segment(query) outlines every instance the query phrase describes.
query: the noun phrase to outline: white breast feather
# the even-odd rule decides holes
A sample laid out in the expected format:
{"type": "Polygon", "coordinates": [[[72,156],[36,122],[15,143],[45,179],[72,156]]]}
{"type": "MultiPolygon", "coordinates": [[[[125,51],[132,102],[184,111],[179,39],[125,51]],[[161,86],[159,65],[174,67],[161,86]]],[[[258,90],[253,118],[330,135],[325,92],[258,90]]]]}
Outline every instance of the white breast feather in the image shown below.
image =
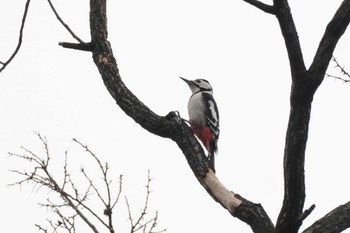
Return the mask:
{"type": "Polygon", "coordinates": [[[190,98],[188,103],[189,119],[191,122],[192,123],[197,125],[204,126],[206,122],[206,118],[205,113],[200,109],[205,109],[205,106],[204,106],[202,101],[201,100],[202,97],[200,93],[196,94],[195,94],[190,98]]]}

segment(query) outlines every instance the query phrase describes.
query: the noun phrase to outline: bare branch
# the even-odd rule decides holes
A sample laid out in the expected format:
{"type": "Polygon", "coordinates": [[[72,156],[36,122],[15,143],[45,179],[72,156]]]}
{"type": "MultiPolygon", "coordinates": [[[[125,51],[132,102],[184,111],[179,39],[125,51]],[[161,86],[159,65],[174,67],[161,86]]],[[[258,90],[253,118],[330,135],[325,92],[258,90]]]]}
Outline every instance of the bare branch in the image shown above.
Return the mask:
{"type": "Polygon", "coordinates": [[[350,80],[343,78],[339,76],[332,75],[328,74],[326,74],[327,77],[336,79],[337,80],[343,81],[345,83],[350,82],[350,80]]]}
{"type": "MultiPolygon", "coordinates": [[[[11,153],[9,154],[35,165],[32,172],[13,170],[13,172],[21,176],[20,180],[10,185],[20,185],[25,182],[29,182],[34,184],[34,186],[39,185],[39,188],[44,187],[53,193],[45,203],[38,203],[42,207],[46,207],[57,215],[58,221],[48,220],[49,227],[54,231],[51,232],[58,232],[58,230],[63,229],[69,233],[75,233],[75,220],[80,219],[88,225],[94,233],[100,232],[96,227],[94,222],[98,222],[108,229],[110,233],[116,232],[113,225],[113,211],[120,198],[122,191],[122,176],[119,177],[119,189],[116,193],[109,176],[109,168],[108,163],[103,163],[87,146],[75,139],[74,140],[78,145],[84,149],[84,153],[88,153],[96,164],[103,176],[102,182],[103,188],[99,189],[95,184],[97,182],[90,178],[87,171],[82,167],[80,175],[88,181],[87,188],[82,189],[73,181],[69,171],[68,162],[68,153],[66,150],[65,155],[63,169],[63,183],[58,181],[56,177],[49,172],[51,159],[48,144],[46,138],[37,133],[38,138],[43,146],[45,156],[41,157],[30,150],[23,147],[24,155],[11,153]],[[90,206],[90,198],[94,193],[94,198],[93,202],[96,203],[95,199],[100,200],[104,208],[103,214],[107,216],[107,220],[97,211],[90,206]],[[53,194],[57,194],[58,200],[52,201],[53,194]]],[[[142,213],[135,221],[135,226],[133,230],[138,231],[142,229],[147,233],[153,233],[157,223],[158,214],[146,221],[147,211],[149,206],[150,184],[151,180],[150,173],[148,173],[146,198],[142,213]]],[[[38,230],[47,233],[47,229],[37,224],[38,230]]],[[[131,211],[129,217],[131,216],[131,211]]]]}
{"type": "Polygon", "coordinates": [[[39,224],[35,224],[35,225],[38,229],[40,231],[44,231],[42,232],[46,233],[49,231],[47,229],[40,226],[39,224]]]}
{"type": "MultiPolygon", "coordinates": [[[[87,146],[83,144],[79,141],[77,139],[73,139],[73,141],[77,143],[82,147],[94,158],[98,165],[100,169],[98,169],[102,172],[103,178],[103,179],[106,189],[108,198],[107,199],[107,204],[98,192],[98,191],[93,185],[93,187],[97,192],[97,193],[102,201],[103,201],[104,205],[110,205],[111,201],[111,195],[109,186],[111,182],[108,178],[108,170],[109,168],[108,163],[104,163],[106,164],[104,166],[101,161],[99,159],[87,146]]],[[[86,174],[84,170],[82,170],[82,171],[87,179],[92,183],[91,181],[86,174]]]]}
{"type": "Polygon", "coordinates": [[[60,16],[55,8],[52,3],[51,0],[47,0],[50,6],[50,7],[58,20],[63,26],[71,35],[74,39],[76,39],[79,43],[60,42],[59,45],[65,48],[73,49],[83,51],[90,51],[90,53],[93,49],[92,43],[88,42],[90,43],[85,42],[77,36],[69,26],[63,20],[60,16]]]}
{"type": "Polygon", "coordinates": [[[343,205],[341,205],[333,210],[317,221],[304,231],[302,232],[305,233],[339,233],[350,227],[350,202],[348,202],[343,205]]]}
{"type": "MultiPolygon", "coordinates": [[[[118,201],[121,193],[121,179],[120,177],[119,190],[116,199],[112,205],[112,201],[110,185],[112,181],[108,179],[108,170],[109,168],[108,163],[102,164],[102,163],[96,155],[85,145],[76,139],[72,140],[77,143],[82,147],[93,157],[99,166],[99,170],[102,172],[105,189],[105,190],[107,194],[107,200],[104,199],[100,193],[100,192],[93,183],[91,179],[88,176],[84,169],[82,169],[82,172],[99,198],[103,203],[105,207],[104,214],[108,217],[108,227],[112,233],[114,230],[112,218],[112,212],[113,208],[118,201]]],[[[107,225],[104,222],[102,223],[106,225],[107,225]]]]}
{"type": "Polygon", "coordinates": [[[86,170],[82,168],[81,171],[86,179],[87,179],[90,185],[90,187],[92,187],[101,201],[104,205],[105,206],[107,206],[108,205],[100,193],[100,192],[96,186],[95,186],[93,182],[88,176],[85,171],[86,170]]]}
{"type": "Polygon", "coordinates": [[[14,58],[17,54],[22,44],[23,34],[23,32],[25,24],[28,11],[30,2],[30,0],[27,0],[26,2],[24,11],[21,24],[18,41],[16,48],[13,53],[7,61],[3,62],[1,62],[2,67],[0,69],[0,74],[7,66],[14,58]]]}
{"type": "Polygon", "coordinates": [[[341,66],[335,57],[333,55],[332,60],[333,61],[336,63],[336,68],[339,68],[342,74],[348,77],[349,78],[350,78],[350,74],[346,71],[344,66],[341,66]]]}
{"type": "Polygon", "coordinates": [[[310,208],[305,210],[300,217],[299,221],[302,222],[308,217],[315,208],[317,206],[314,204],[310,206],[310,208]]]}
{"type": "Polygon", "coordinates": [[[80,39],[72,30],[63,20],[58,13],[52,3],[51,0],[47,0],[50,6],[50,7],[54,13],[59,22],[61,23],[72,36],[75,39],[81,44],[84,45],[88,44],[87,43],[80,39]]]}
{"type": "Polygon", "coordinates": [[[150,177],[150,173],[148,170],[148,176],[146,188],[146,196],[144,206],[139,217],[136,221],[134,225],[132,233],[137,231],[141,228],[143,228],[142,224],[139,223],[143,220],[147,210],[149,202],[150,188],[150,184],[151,180],[150,177]],[[136,227],[139,226],[139,228],[136,227]]]}
{"type": "MultiPolygon", "coordinates": [[[[45,207],[57,215],[58,220],[55,220],[47,219],[47,221],[52,229],[52,232],[55,233],[59,231],[59,229],[64,229],[66,232],[71,233],[75,233],[75,221],[77,216],[79,216],[75,213],[71,214],[63,213],[64,210],[68,210],[70,207],[65,204],[56,204],[51,201],[48,198],[47,203],[44,204],[40,203],[38,204],[42,207],[45,207]]],[[[47,232],[47,229],[37,224],[35,225],[41,230],[45,229],[45,232],[47,232]]]]}
{"type": "Polygon", "coordinates": [[[273,14],[274,16],[275,12],[274,6],[269,5],[257,0],[242,0],[250,4],[267,13],[272,14],[273,14]]]}
{"type": "Polygon", "coordinates": [[[288,55],[291,72],[292,76],[292,80],[299,81],[303,81],[306,73],[306,69],[303,57],[300,43],[298,35],[290,7],[287,0],[274,0],[274,6],[279,24],[285,43],[288,55]]]}
{"type": "MultiPolygon", "coordinates": [[[[40,134],[36,134],[44,145],[45,155],[46,158],[41,158],[34,153],[29,150],[22,147],[28,154],[27,155],[19,156],[18,157],[25,160],[29,162],[34,162],[35,166],[34,171],[29,173],[27,172],[16,172],[24,177],[23,179],[11,185],[17,184],[21,184],[24,182],[32,182],[46,188],[59,194],[61,198],[65,201],[65,205],[71,207],[80,217],[92,230],[93,232],[98,233],[98,230],[79,208],[79,201],[77,206],[73,201],[79,200],[74,198],[68,193],[61,186],[59,186],[56,180],[50,173],[48,169],[49,165],[50,158],[47,141],[40,134]]],[[[69,182],[69,178],[65,179],[69,182]]],[[[16,155],[15,153],[11,155],[16,155]]],[[[63,174],[66,176],[68,174],[63,174]]]]}
{"type": "Polygon", "coordinates": [[[118,202],[120,198],[122,191],[122,177],[124,176],[120,175],[119,180],[119,187],[118,191],[119,190],[116,198],[111,207],[112,210],[118,202]]]}
{"type": "Polygon", "coordinates": [[[315,84],[317,88],[322,82],[331,59],[335,48],[340,38],[344,33],[348,26],[350,22],[350,0],[344,0],[340,6],[332,19],[328,24],[326,28],[325,32],[321,40],[318,48],[314,57],[314,59],[309,69],[310,76],[315,84]]]}
{"type": "Polygon", "coordinates": [[[165,229],[158,231],[154,231],[155,226],[156,228],[158,217],[158,213],[156,212],[154,217],[152,217],[148,220],[145,219],[149,205],[149,197],[151,192],[150,189],[151,178],[150,177],[150,171],[148,171],[148,175],[146,187],[146,191],[145,200],[141,212],[135,222],[133,217],[130,205],[127,197],[125,197],[125,202],[127,207],[130,225],[130,233],[134,233],[140,231],[141,229],[144,233],[148,232],[146,233],[164,232],[166,230],[165,229]]]}
{"type": "MultiPolygon", "coordinates": [[[[297,232],[303,220],[313,210],[303,212],[305,196],[305,177],[304,170],[305,150],[307,141],[312,99],[315,92],[322,81],[331,56],[339,39],[344,32],[350,21],[350,0],[344,0],[333,18],[328,25],[315,56],[314,61],[309,70],[306,69],[297,32],[288,2],[287,0],[273,0],[273,12],[278,19],[287,50],[290,63],[293,84],[291,94],[291,109],[286,138],[284,161],[284,171],[285,189],[283,205],[277,221],[276,232],[288,232],[293,233],[297,232]]],[[[270,7],[263,3],[257,0],[243,0],[262,10],[267,9],[268,13],[272,11],[270,7]]]]}
{"type": "Polygon", "coordinates": [[[65,159],[64,163],[63,172],[65,174],[63,179],[62,186],[61,184],[62,189],[65,189],[65,187],[68,182],[69,179],[70,181],[70,173],[69,173],[67,165],[68,165],[68,160],[67,162],[68,157],[68,153],[66,150],[65,155],[65,159]]]}
{"type": "Polygon", "coordinates": [[[340,64],[334,56],[333,55],[332,60],[335,64],[335,68],[338,68],[339,69],[342,76],[346,76],[345,77],[344,79],[343,77],[334,75],[326,74],[327,77],[329,77],[343,81],[345,83],[350,82],[350,75],[345,69],[345,67],[340,65],[340,64]]]}
{"type": "Polygon", "coordinates": [[[64,48],[72,49],[76,50],[87,51],[91,52],[93,49],[93,44],[91,43],[84,43],[86,44],[77,43],[79,44],[75,43],[61,42],[58,44],[64,48]]]}
{"type": "Polygon", "coordinates": [[[134,222],[133,217],[131,211],[130,205],[127,197],[125,197],[125,202],[127,207],[128,213],[128,218],[130,222],[130,227],[131,231],[130,232],[132,233],[134,228],[134,222]]]}

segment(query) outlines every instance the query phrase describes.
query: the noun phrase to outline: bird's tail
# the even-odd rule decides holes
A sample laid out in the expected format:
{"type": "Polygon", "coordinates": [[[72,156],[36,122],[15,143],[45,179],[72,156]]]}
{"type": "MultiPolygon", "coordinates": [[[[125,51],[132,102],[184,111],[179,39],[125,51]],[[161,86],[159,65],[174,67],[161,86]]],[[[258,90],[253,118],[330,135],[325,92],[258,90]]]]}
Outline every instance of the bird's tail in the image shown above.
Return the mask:
{"type": "Polygon", "coordinates": [[[214,142],[210,142],[208,145],[207,151],[208,151],[209,168],[213,170],[214,174],[215,172],[215,155],[218,150],[216,143],[213,141],[214,142]]]}

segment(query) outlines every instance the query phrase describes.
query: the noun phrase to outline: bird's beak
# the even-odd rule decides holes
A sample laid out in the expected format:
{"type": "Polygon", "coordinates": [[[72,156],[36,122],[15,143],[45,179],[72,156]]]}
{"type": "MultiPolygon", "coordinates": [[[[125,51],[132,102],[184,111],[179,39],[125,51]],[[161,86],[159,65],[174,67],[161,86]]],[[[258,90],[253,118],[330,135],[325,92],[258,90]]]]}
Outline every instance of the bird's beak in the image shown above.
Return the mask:
{"type": "Polygon", "coordinates": [[[182,80],[186,82],[191,90],[192,93],[194,93],[200,89],[198,87],[195,83],[195,81],[184,79],[186,78],[180,77],[182,80]]]}
{"type": "Polygon", "coordinates": [[[192,81],[190,80],[188,80],[182,77],[179,77],[189,85],[193,84],[192,83],[192,81]]]}

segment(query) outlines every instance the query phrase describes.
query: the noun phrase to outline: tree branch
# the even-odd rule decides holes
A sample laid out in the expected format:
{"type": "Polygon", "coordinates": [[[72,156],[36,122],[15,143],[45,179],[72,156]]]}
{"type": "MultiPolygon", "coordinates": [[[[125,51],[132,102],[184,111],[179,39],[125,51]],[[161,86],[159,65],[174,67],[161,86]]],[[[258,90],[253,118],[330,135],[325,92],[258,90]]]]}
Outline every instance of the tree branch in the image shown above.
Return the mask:
{"type": "Polygon", "coordinates": [[[54,13],[59,22],[61,23],[72,36],[75,39],[81,44],[87,44],[77,36],[72,30],[63,20],[58,13],[52,3],[51,0],[47,0],[50,6],[50,7],[54,13]]]}
{"type": "Polygon", "coordinates": [[[287,0],[274,0],[274,5],[276,16],[278,20],[280,27],[285,43],[289,59],[292,77],[292,79],[300,79],[305,78],[306,70],[301,49],[300,43],[292,14],[287,0]]]}
{"type": "Polygon", "coordinates": [[[159,233],[167,231],[164,229],[155,232],[153,230],[156,226],[158,218],[158,213],[156,212],[154,216],[147,220],[146,216],[148,213],[149,201],[150,193],[151,193],[150,189],[150,185],[151,181],[150,173],[148,170],[148,177],[146,187],[146,192],[144,204],[142,209],[138,216],[134,222],[134,220],[128,199],[125,197],[126,206],[127,206],[128,213],[130,224],[130,233],[134,233],[142,230],[145,233],[145,232],[154,233],[159,233]]]}
{"type": "Polygon", "coordinates": [[[314,204],[310,206],[310,208],[305,210],[302,214],[299,219],[300,222],[303,222],[311,213],[315,208],[317,206],[314,204]]]}
{"type": "Polygon", "coordinates": [[[342,76],[345,76],[345,78],[339,76],[328,74],[325,75],[328,77],[329,77],[343,81],[345,83],[350,82],[350,73],[348,73],[344,66],[341,66],[340,64],[334,56],[333,55],[332,60],[336,65],[334,65],[336,66],[334,67],[339,69],[342,76]]]}
{"type": "Polygon", "coordinates": [[[274,6],[269,5],[257,0],[242,0],[250,4],[267,13],[272,14],[273,14],[274,16],[275,12],[274,6]]]}
{"type": "Polygon", "coordinates": [[[61,42],[58,44],[64,48],[72,49],[77,50],[86,51],[91,52],[93,50],[93,46],[92,43],[73,43],[65,42],[61,42]]]}
{"type": "MultiPolygon", "coordinates": [[[[122,180],[121,175],[119,181],[119,191],[116,193],[108,174],[109,168],[107,163],[103,164],[96,155],[80,142],[74,139],[74,141],[86,151],[93,159],[103,176],[102,181],[105,193],[97,186],[93,180],[89,178],[87,172],[82,168],[82,178],[88,180],[87,188],[83,192],[79,185],[83,179],[79,178],[80,183],[78,184],[72,180],[68,167],[67,152],[65,154],[65,163],[63,167],[63,184],[60,185],[55,175],[51,174],[51,166],[48,145],[46,139],[37,134],[39,138],[44,146],[45,152],[44,158],[22,147],[25,153],[23,155],[19,154],[9,153],[11,155],[19,158],[30,163],[35,168],[30,172],[14,170],[13,172],[21,176],[21,180],[9,185],[19,185],[30,182],[37,186],[46,188],[53,193],[44,203],[38,203],[42,207],[46,207],[56,214],[58,221],[48,219],[49,224],[53,231],[51,232],[56,232],[60,229],[64,229],[66,232],[75,233],[75,218],[81,219],[84,223],[90,227],[91,231],[96,233],[101,232],[97,227],[102,226],[106,227],[110,233],[114,233],[115,229],[112,220],[115,216],[113,210],[120,198],[122,190],[122,180]],[[103,214],[107,216],[107,220],[101,215],[99,210],[97,211],[90,206],[92,203],[96,204],[101,200],[104,210],[103,214]],[[54,194],[56,194],[57,199],[56,200],[54,194]],[[95,224],[96,222],[101,224],[95,224]]],[[[145,233],[156,233],[158,220],[158,213],[150,217],[148,210],[149,209],[150,187],[151,180],[149,172],[148,176],[146,200],[141,215],[136,221],[135,226],[131,231],[131,233],[141,230],[145,233]]],[[[46,228],[37,225],[40,231],[47,232],[46,228]]],[[[127,202],[127,207],[130,212],[129,205],[127,202]]],[[[157,232],[162,232],[165,230],[161,229],[157,232]]]]}
{"type": "Polygon", "coordinates": [[[21,24],[18,41],[16,48],[13,53],[7,61],[3,62],[1,62],[2,67],[0,67],[0,74],[7,66],[14,58],[17,54],[22,44],[23,34],[23,32],[25,24],[28,11],[30,2],[30,0],[27,0],[24,11],[21,24]]]}
{"type": "Polygon", "coordinates": [[[243,201],[242,203],[232,215],[247,223],[251,228],[254,233],[271,233],[275,232],[275,228],[273,224],[265,211],[261,205],[262,204],[256,204],[251,202],[236,194],[236,197],[243,201]]]}
{"type": "Polygon", "coordinates": [[[314,57],[314,59],[309,69],[310,77],[315,89],[321,84],[323,80],[330,61],[332,57],[335,48],[340,38],[344,33],[346,29],[350,22],[350,0],[344,0],[340,6],[332,19],[328,24],[326,28],[325,32],[321,40],[318,48],[314,57]]]}
{"type": "Polygon", "coordinates": [[[336,208],[322,218],[317,221],[304,231],[302,232],[305,233],[339,233],[350,227],[350,202],[347,202],[347,203],[336,208]]]}
{"type": "Polygon", "coordinates": [[[92,49],[92,45],[90,42],[88,43],[85,42],[77,36],[69,26],[65,23],[56,10],[51,1],[52,0],[47,0],[51,9],[55,15],[57,19],[63,26],[71,35],[74,39],[76,39],[79,43],[60,42],[59,45],[63,47],[63,48],[67,48],[77,50],[85,51],[89,51],[91,52],[93,48],[92,49]]]}
{"type": "Polygon", "coordinates": [[[347,76],[345,77],[350,78],[350,74],[345,70],[345,67],[340,65],[340,64],[334,56],[332,57],[332,61],[334,61],[336,65],[335,67],[339,69],[340,69],[341,74],[347,76]]]}
{"type": "MultiPolygon", "coordinates": [[[[29,173],[25,172],[20,172],[15,170],[14,172],[24,177],[22,180],[10,185],[20,185],[25,182],[29,181],[39,185],[42,187],[45,187],[54,192],[60,195],[61,199],[65,202],[63,206],[68,206],[73,209],[76,213],[90,228],[94,233],[99,233],[96,227],[83,212],[79,207],[82,202],[81,200],[79,204],[79,198],[75,198],[63,189],[64,185],[60,186],[57,181],[50,173],[49,169],[49,165],[50,157],[47,143],[46,138],[41,137],[41,134],[36,134],[44,145],[45,153],[45,159],[39,157],[39,156],[27,149],[23,148],[30,155],[21,155],[9,153],[9,154],[31,162],[35,165],[34,171],[29,173]],[[74,204],[77,200],[78,204],[74,204]]],[[[67,182],[71,182],[71,185],[74,186],[69,177],[69,174],[65,173],[66,178],[64,178],[67,182]]],[[[79,196],[78,190],[73,187],[76,196],[79,196]]],[[[51,207],[55,209],[58,205],[54,205],[50,204],[50,208],[51,207]]],[[[84,196],[87,197],[88,190],[84,196]]],[[[83,201],[85,200],[83,197],[83,201]]]]}
{"type": "Polygon", "coordinates": [[[274,5],[276,12],[276,16],[278,20],[285,43],[290,63],[292,82],[291,95],[290,100],[291,104],[288,127],[287,129],[284,154],[284,198],[282,207],[276,223],[276,232],[293,233],[297,233],[301,224],[300,217],[303,210],[305,198],[305,179],[304,168],[305,152],[308,134],[308,129],[309,125],[312,99],[313,93],[309,93],[305,86],[307,75],[300,44],[296,29],[289,5],[287,0],[274,0],[274,5]]]}
{"type": "MultiPolygon", "coordinates": [[[[300,218],[303,210],[305,198],[305,177],[304,168],[305,152],[308,133],[308,128],[310,119],[311,105],[312,99],[306,99],[303,101],[296,101],[292,100],[289,121],[288,125],[284,155],[284,198],[282,207],[276,225],[276,232],[296,233],[301,225],[300,218]]],[[[300,87],[294,87],[292,90],[291,99],[297,99],[299,94],[306,95],[300,87]]]]}
{"type": "MultiPolygon", "coordinates": [[[[137,123],[150,132],[161,137],[169,138],[175,141],[185,156],[189,165],[197,179],[210,195],[232,214],[235,213],[235,216],[240,216],[241,209],[248,212],[252,215],[259,216],[256,212],[262,209],[250,208],[251,209],[238,208],[245,200],[239,199],[220,182],[213,172],[209,169],[208,160],[200,144],[189,127],[184,120],[179,117],[178,113],[174,112],[170,112],[167,116],[163,117],[156,114],[140,101],[125,85],[121,79],[115,58],[113,54],[111,46],[107,38],[106,0],[90,0],[90,23],[91,39],[93,46],[93,59],[99,71],[107,89],[120,108],[137,123]]],[[[255,224],[242,216],[241,220],[249,224],[255,224]]],[[[273,228],[271,220],[269,226],[273,228]]]]}
{"type": "Polygon", "coordinates": [[[283,205],[278,218],[276,226],[276,232],[297,233],[304,217],[303,209],[305,198],[305,179],[304,168],[305,154],[313,95],[322,81],[329,62],[337,42],[349,23],[350,17],[350,0],[345,0],[340,7],[332,20],[327,27],[326,32],[321,42],[313,63],[308,71],[306,71],[296,30],[287,0],[275,0],[274,5],[276,8],[276,15],[279,21],[281,29],[287,49],[290,62],[292,78],[291,103],[291,107],[286,139],[284,158],[284,169],[285,191],[283,205]]]}
{"type": "Polygon", "coordinates": [[[349,6],[350,0],[344,1],[332,20],[329,24],[308,74],[305,67],[297,33],[287,0],[274,0],[274,6],[276,15],[279,21],[281,30],[284,38],[288,53],[293,81],[291,96],[291,110],[286,140],[284,163],[285,179],[285,195],[283,205],[277,223],[276,232],[297,232],[302,222],[314,209],[314,205],[309,209],[302,213],[305,196],[304,162],[311,108],[312,98],[317,88],[322,81],[330,59],[336,44],[349,23],[350,13],[349,6]],[[325,59],[321,63],[320,59],[325,59]]]}

